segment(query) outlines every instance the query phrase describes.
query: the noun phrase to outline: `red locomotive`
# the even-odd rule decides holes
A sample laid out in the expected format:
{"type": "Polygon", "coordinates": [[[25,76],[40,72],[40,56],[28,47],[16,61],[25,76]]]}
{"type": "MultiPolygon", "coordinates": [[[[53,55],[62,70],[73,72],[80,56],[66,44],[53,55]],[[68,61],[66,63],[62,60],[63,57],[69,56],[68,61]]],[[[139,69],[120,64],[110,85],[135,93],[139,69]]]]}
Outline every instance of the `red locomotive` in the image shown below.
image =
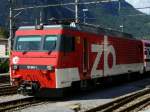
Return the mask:
{"type": "Polygon", "coordinates": [[[30,93],[38,93],[45,96],[48,91],[50,95],[55,95],[60,92],[61,93],[64,89],[72,86],[73,84],[78,83],[82,86],[86,86],[88,82],[96,82],[103,77],[115,76],[128,73],[137,72],[142,73],[145,69],[143,42],[134,38],[128,34],[116,31],[101,28],[96,26],[90,25],[72,23],[69,25],[51,25],[29,26],[21,27],[17,30],[14,42],[14,47],[11,53],[10,65],[11,69],[10,75],[12,84],[20,86],[19,90],[25,92],[30,93]]]}

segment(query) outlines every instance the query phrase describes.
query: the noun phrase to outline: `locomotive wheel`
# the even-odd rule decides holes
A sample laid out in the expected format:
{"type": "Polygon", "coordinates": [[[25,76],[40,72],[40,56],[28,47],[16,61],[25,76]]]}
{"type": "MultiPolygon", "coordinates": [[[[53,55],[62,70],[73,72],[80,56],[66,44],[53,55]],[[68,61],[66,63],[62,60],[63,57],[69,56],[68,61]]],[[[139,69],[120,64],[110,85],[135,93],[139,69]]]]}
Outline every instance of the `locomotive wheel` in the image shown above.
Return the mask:
{"type": "Polygon", "coordinates": [[[94,83],[92,82],[94,81],[88,80],[82,80],[80,83],[80,89],[84,91],[85,90],[92,90],[94,86],[95,87],[94,83]]]}
{"type": "Polygon", "coordinates": [[[87,90],[88,86],[88,84],[87,80],[84,80],[80,82],[80,86],[81,90],[87,90]]]}
{"type": "Polygon", "coordinates": [[[101,84],[98,79],[93,79],[93,83],[95,87],[101,84]]]}

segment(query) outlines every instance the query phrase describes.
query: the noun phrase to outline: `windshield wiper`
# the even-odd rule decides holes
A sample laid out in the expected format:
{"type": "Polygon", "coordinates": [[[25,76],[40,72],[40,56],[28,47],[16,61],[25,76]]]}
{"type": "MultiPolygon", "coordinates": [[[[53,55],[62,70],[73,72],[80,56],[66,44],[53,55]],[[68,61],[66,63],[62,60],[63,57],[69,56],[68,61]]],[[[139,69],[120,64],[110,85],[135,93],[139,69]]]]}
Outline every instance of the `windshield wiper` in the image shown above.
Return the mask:
{"type": "Polygon", "coordinates": [[[23,51],[22,54],[25,54],[29,51],[23,51]]]}
{"type": "Polygon", "coordinates": [[[48,55],[51,54],[52,51],[48,51],[48,55]]]}

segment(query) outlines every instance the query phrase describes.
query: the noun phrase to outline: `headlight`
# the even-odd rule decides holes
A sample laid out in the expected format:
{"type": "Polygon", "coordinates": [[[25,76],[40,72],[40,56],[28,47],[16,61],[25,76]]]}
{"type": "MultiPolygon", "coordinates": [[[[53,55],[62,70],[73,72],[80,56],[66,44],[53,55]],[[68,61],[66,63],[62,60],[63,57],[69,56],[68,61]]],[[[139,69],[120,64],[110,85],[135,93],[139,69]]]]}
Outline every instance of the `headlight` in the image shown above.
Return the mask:
{"type": "Polygon", "coordinates": [[[13,65],[12,68],[13,70],[17,70],[18,69],[18,65],[13,65]]]}
{"type": "Polygon", "coordinates": [[[54,69],[55,68],[51,65],[49,65],[48,67],[47,65],[47,70],[53,71],[54,69]]]}

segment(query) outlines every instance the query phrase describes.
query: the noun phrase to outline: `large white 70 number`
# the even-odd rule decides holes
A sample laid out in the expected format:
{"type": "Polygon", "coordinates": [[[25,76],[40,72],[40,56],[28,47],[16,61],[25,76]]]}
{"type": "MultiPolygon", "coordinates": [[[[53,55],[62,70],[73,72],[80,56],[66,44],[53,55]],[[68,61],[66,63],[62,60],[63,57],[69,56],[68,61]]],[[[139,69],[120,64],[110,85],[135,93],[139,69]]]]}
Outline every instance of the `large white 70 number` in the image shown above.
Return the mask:
{"type": "Polygon", "coordinates": [[[103,45],[98,45],[92,44],[92,52],[96,52],[97,54],[96,58],[94,62],[94,64],[91,71],[91,77],[94,78],[99,77],[103,75],[103,71],[101,70],[97,70],[98,65],[100,61],[101,56],[103,51],[103,45]]]}

